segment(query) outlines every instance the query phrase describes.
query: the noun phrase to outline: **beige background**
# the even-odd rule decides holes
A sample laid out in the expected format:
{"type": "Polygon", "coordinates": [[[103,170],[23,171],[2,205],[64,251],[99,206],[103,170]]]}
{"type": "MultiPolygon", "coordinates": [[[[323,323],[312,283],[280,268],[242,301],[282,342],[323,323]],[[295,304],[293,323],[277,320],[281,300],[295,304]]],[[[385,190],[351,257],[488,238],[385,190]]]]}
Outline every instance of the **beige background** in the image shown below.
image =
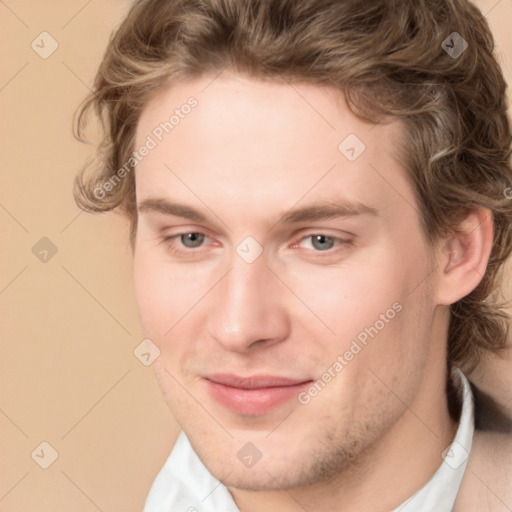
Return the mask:
{"type": "MultiPolygon", "coordinates": [[[[72,114],[88,90],[112,29],[120,22],[130,3],[126,0],[58,0],[43,2],[24,0],[0,0],[0,63],[1,158],[0,225],[2,236],[0,283],[1,330],[0,361],[1,380],[0,405],[0,512],[93,512],[140,512],[151,482],[170,451],[178,429],[162,399],[151,370],[134,357],[133,350],[142,341],[130,276],[130,255],[124,223],[114,214],[95,216],[79,212],[71,195],[73,177],[93,150],[75,141],[71,133],[72,114]],[[30,47],[35,39],[39,53],[50,49],[49,36],[38,36],[46,30],[58,43],[58,49],[45,60],[30,47]],[[58,458],[47,470],[38,466],[51,456],[48,447],[37,448],[46,441],[58,452],[58,458]],[[58,252],[44,262],[40,261],[48,247],[42,239],[48,237],[58,252]],[[41,243],[38,256],[31,251],[36,243],[41,243]]],[[[476,3],[486,13],[497,40],[508,79],[512,84],[512,41],[509,26],[512,15],[512,0],[481,0],[476,3]]],[[[510,383],[510,365],[493,361],[481,367],[474,376],[483,387],[494,392],[497,400],[510,409],[512,389],[501,381],[510,383]]],[[[508,282],[504,288],[506,300],[512,300],[512,290],[508,282]]]]}

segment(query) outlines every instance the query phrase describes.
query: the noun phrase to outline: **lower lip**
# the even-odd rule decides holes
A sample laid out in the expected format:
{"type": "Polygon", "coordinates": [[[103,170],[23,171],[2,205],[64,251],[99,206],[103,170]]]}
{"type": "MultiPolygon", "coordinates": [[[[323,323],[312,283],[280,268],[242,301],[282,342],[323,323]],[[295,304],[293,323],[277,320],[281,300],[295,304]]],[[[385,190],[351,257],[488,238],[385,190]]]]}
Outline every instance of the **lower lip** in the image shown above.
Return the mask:
{"type": "Polygon", "coordinates": [[[230,411],[238,414],[249,415],[262,415],[268,412],[282,404],[294,398],[310,384],[310,381],[302,383],[296,385],[271,387],[255,389],[244,389],[228,386],[207,380],[206,381],[210,395],[220,404],[230,411]]]}

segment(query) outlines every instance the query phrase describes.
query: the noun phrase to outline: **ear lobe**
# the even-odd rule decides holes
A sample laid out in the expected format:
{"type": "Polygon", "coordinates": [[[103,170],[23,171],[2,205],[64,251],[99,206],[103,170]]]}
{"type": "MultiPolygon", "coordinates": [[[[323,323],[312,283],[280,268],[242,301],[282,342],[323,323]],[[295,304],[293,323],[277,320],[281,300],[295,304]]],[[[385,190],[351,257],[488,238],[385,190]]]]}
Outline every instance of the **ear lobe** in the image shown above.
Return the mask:
{"type": "Polygon", "coordinates": [[[477,287],[485,273],[492,247],[493,239],[493,223],[490,211],[482,207],[478,207],[470,212],[461,224],[458,230],[450,237],[441,242],[442,252],[439,262],[440,273],[437,293],[439,305],[451,305],[467,295],[477,287]]]}

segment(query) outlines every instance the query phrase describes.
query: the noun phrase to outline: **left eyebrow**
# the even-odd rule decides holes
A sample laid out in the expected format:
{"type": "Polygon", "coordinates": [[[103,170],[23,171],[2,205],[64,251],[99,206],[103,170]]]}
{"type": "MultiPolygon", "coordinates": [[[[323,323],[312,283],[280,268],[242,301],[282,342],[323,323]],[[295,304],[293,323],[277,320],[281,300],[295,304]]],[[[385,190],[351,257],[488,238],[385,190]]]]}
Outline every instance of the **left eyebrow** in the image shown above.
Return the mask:
{"type": "Polygon", "coordinates": [[[336,201],[330,202],[324,202],[290,210],[284,214],[278,224],[291,224],[303,222],[325,220],[340,217],[352,217],[358,215],[366,214],[378,216],[378,210],[358,202],[336,201]]]}
{"type": "Polygon", "coordinates": [[[207,217],[197,210],[188,206],[176,203],[173,203],[161,198],[148,198],[141,201],[137,206],[137,208],[140,213],[149,212],[153,212],[185,218],[194,222],[206,222],[207,217]]]}

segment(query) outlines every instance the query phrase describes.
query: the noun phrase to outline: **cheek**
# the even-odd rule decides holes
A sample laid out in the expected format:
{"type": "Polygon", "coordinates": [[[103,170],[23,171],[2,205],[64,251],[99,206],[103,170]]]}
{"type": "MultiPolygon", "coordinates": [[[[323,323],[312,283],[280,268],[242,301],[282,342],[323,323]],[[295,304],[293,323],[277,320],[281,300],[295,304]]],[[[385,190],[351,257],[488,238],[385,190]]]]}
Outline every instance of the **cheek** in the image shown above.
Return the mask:
{"type": "Polygon", "coordinates": [[[393,308],[394,304],[403,300],[407,292],[409,278],[408,273],[403,267],[398,270],[381,258],[376,258],[376,264],[368,261],[342,264],[337,267],[298,268],[288,276],[287,283],[303,304],[297,303],[297,308],[306,306],[309,311],[333,331],[336,336],[355,336],[358,332],[380,320],[381,315],[394,318],[398,305],[393,308]]]}
{"type": "Polygon", "coordinates": [[[139,245],[135,249],[133,266],[135,295],[144,335],[150,338],[161,338],[170,327],[172,319],[170,314],[177,299],[174,295],[177,291],[176,287],[171,286],[169,277],[162,264],[155,259],[151,252],[139,245]]]}
{"type": "Polygon", "coordinates": [[[353,260],[337,267],[298,269],[287,276],[289,285],[304,304],[296,303],[296,318],[302,318],[301,322],[307,322],[316,343],[323,345],[326,358],[333,360],[348,350],[347,359],[357,359],[361,366],[367,361],[399,361],[403,357],[424,357],[425,338],[430,328],[432,305],[428,298],[429,288],[425,278],[428,266],[424,257],[411,258],[409,254],[400,253],[394,248],[374,252],[363,260],[353,260]]]}
{"type": "MultiPolygon", "coordinates": [[[[211,277],[216,275],[210,268],[189,265],[171,264],[164,251],[157,250],[149,244],[141,244],[135,248],[134,257],[134,285],[137,304],[144,335],[151,338],[164,341],[170,339],[175,327],[189,326],[190,322],[181,322],[191,315],[195,318],[202,313],[203,298],[211,285],[211,277]]],[[[197,325],[203,325],[203,322],[196,322],[197,325]]]]}

